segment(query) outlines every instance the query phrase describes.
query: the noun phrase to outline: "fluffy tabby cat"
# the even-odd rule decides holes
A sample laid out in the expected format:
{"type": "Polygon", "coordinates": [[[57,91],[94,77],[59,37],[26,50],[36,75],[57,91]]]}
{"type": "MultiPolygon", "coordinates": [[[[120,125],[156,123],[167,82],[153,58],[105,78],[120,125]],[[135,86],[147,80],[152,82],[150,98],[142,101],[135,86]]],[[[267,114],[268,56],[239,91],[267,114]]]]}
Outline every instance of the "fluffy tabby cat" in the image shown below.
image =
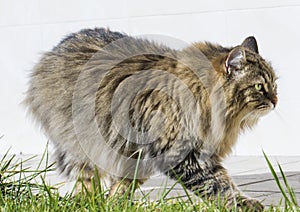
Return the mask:
{"type": "Polygon", "coordinates": [[[70,176],[76,176],[83,170],[85,183],[88,184],[93,174],[93,168],[96,163],[100,175],[111,180],[110,194],[122,193],[131,185],[137,158],[144,163],[139,166],[138,182],[142,183],[155,172],[162,172],[174,179],[180,179],[187,188],[204,198],[214,200],[219,196],[225,201],[228,208],[235,207],[262,210],[264,205],[242,194],[234,184],[221,164],[223,158],[229,154],[241,131],[254,125],[260,117],[273,109],[277,103],[275,76],[272,66],[259,55],[257,43],[254,37],[247,37],[241,45],[228,48],[206,42],[196,43],[182,50],[174,50],[158,44],[101,28],[83,30],[68,36],[49,52],[45,53],[32,72],[30,84],[25,102],[34,117],[55,146],[58,166],[60,170],[70,176]],[[99,132],[92,130],[95,123],[99,132]]]}

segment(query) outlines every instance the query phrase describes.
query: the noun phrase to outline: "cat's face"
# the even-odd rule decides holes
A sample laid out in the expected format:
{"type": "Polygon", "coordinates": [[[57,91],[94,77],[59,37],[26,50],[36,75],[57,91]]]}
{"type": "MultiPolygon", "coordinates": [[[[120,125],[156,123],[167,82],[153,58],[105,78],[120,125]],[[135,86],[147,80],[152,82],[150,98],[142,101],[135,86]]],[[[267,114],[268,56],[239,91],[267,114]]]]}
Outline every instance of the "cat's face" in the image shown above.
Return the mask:
{"type": "Polygon", "coordinates": [[[260,116],[264,115],[273,109],[274,109],[277,103],[277,92],[276,77],[272,67],[258,54],[258,50],[255,38],[253,37],[249,37],[244,41],[242,45],[234,48],[231,51],[228,55],[224,65],[226,74],[227,94],[228,110],[233,112],[235,116],[239,116],[244,120],[248,119],[248,121],[253,119],[253,121],[257,120],[260,116]]]}

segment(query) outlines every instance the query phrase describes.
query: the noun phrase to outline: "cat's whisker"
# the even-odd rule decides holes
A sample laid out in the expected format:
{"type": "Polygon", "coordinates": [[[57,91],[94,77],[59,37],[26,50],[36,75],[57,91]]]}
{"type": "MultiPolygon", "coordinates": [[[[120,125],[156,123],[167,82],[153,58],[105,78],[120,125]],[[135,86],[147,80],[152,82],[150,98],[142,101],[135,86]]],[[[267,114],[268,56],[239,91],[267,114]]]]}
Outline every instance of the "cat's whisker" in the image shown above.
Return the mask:
{"type": "Polygon", "coordinates": [[[279,108],[275,109],[274,111],[276,115],[280,120],[280,121],[286,125],[286,126],[290,126],[289,122],[285,119],[283,115],[280,115],[283,113],[281,113],[279,108]]]}

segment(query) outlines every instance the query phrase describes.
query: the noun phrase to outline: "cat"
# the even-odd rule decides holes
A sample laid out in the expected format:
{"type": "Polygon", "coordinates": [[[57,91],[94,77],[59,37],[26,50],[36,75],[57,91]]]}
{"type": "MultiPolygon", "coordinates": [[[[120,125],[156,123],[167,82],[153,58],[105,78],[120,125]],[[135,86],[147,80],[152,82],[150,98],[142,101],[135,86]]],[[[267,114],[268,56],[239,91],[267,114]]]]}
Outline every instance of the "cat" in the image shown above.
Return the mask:
{"type": "Polygon", "coordinates": [[[69,35],[50,51],[45,53],[33,69],[25,101],[29,111],[54,145],[58,168],[69,177],[78,176],[83,169],[83,179],[87,186],[92,178],[95,164],[100,175],[110,180],[110,195],[123,193],[131,186],[134,177],[140,185],[156,172],[161,172],[173,179],[180,180],[185,187],[206,200],[215,200],[220,196],[230,210],[235,207],[261,211],[264,207],[259,201],[248,197],[239,191],[221,164],[223,159],[231,152],[240,132],[255,125],[260,117],[274,109],[277,103],[277,93],[276,76],[271,65],[260,56],[256,39],[252,36],[248,37],[239,45],[229,48],[207,42],[192,43],[189,47],[178,50],[145,39],[135,38],[124,33],[114,32],[104,28],[86,29],[69,35]]]}

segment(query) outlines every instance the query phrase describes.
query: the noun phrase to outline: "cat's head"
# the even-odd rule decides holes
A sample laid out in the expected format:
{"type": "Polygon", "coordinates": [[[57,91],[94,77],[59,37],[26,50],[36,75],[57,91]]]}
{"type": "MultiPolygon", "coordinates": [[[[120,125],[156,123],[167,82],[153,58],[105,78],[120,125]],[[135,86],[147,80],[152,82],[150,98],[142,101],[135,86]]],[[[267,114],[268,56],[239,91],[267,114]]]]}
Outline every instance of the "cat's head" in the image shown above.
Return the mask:
{"type": "Polygon", "coordinates": [[[225,58],[223,64],[223,75],[225,80],[224,87],[227,100],[227,116],[235,116],[241,118],[244,124],[250,126],[260,117],[275,108],[277,104],[277,93],[276,76],[271,65],[262,58],[259,53],[257,43],[255,38],[251,36],[245,39],[242,44],[232,48],[225,58]]]}

